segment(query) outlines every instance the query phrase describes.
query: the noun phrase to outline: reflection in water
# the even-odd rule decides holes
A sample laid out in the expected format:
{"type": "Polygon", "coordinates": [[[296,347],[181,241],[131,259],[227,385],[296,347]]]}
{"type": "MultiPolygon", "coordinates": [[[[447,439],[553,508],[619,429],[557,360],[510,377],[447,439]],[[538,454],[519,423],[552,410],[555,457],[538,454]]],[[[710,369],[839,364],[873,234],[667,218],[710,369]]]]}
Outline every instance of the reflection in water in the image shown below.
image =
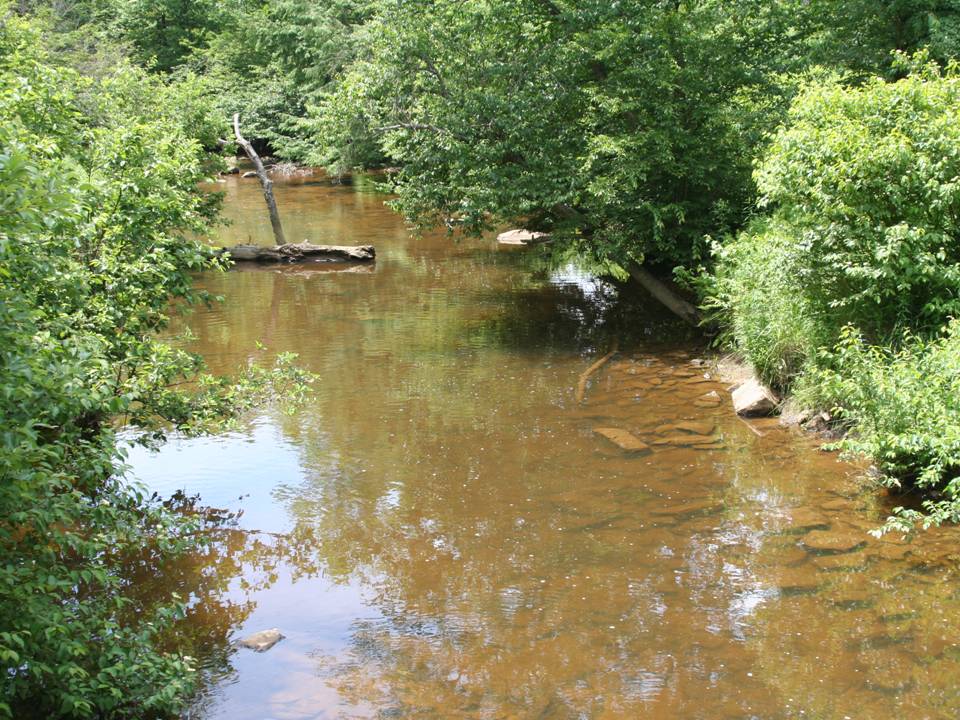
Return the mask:
{"type": "MultiPolygon", "coordinates": [[[[960,704],[953,682],[960,653],[954,644],[960,601],[953,585],[955,531],[940,531],[916,547],[866,536],[884,512],[873,495],[857,490],[855,472],[802,438],[767,423],[751,428],[731,415],[725,391],[691,354],[698,342],[633,291],[585,278],[570,269],[549,276],[525,270],[526,251],[503,252],[485,242],[456,242],[440,236],[412,237],[377,196],[327,184],[278,184],[279,202],[292,238],[377,245],[378,261],[370,272],[330,272],[288,267],[245,269],[201,280],[227,302],[188,320],[213,370],[228,371],[262,352],[293,351],[321,378],[314,400],[294,417],[264,416],[245,434],[174,444],[159,455],[133,454],[134,472],[162,493],[183,487],[211,504],[244,511],[229,553],[195,560],[194,573],[209,580],[209,591],[193,593],[193,625],[211,677],[211,689],[195,713],[202,718],[714,718],[953,717],[960,704]],[[276,626],[288,637],[265,655],[229,650],[225,637],[276,626]],[[616,340],[622,353],[592,379],[585,404],[573,400],[578,376],[616,340]],[[648,451],[627,452],[593,430],[616,427],[649,445],[648,451]]],[[[221,241],[270,241],[255,183],[230,178],[227,209],[236,219],[221,241]]],[[[192,587],[175,573],[159,581],[192,587]]]]}

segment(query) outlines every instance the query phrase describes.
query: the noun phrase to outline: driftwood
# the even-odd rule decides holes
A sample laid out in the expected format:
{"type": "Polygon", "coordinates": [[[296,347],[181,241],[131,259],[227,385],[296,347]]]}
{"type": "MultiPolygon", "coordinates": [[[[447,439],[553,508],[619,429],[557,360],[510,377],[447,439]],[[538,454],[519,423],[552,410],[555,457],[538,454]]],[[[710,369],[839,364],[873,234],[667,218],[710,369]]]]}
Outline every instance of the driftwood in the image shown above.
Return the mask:
{"type": "Polygon", "coordinates": [[[263,163],[251,143],[241,135],[239,114],[234,114],[233,123],[236,140],[253,164],[261,185],[268,209],[276,245],[285,246],[286,242],[280,218],[272,188],[273,184],[267,173],[263,163]]]}
{"type": "Polygon", "coordinates": [[[350,246],[316,245],[305,242],[285,244],[274,247],[266,247],[251,245],[240,245],[223,249],[234,261],[283,262],[299,262],[303,261],[326,262],[371,262],[375,260],[375,248],[371,245],[350,246]]]}
{"type": "Polygon", "coordinates": [[[580,377],[575,397],[577,403],[582,403],[585,396],[587,383],[592,375],[604,365],[618,352],[619,346],[619,341],[615,341],[610,351],[604,356],[591,365],[580,377]]]}
{"type": "Polygon", "coordinates": [[[629,270],[632,277],[656,299],[678,316],[690,324],[696,326],[700,324],[700,316],[695,306],[680,297],[667,285],[655,277],[646,269],[635,263],[631,263],[629,270]]]}

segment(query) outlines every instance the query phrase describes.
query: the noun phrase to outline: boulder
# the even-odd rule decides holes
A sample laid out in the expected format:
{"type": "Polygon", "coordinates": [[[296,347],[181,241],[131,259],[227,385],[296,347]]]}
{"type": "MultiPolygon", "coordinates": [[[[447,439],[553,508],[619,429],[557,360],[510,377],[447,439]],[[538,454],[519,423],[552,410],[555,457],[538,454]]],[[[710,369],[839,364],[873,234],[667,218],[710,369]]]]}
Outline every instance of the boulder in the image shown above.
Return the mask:
{"type": "Polygon", "coordinates": [[[766,416],[773,414],[779,402],[775,395],[755,378],[751,378],[736,388],[733,392],[732,397],[734,408],[738,415],[747,417],[766,416]]]}
{"type": "Polygon", "coordinates": [[[649,446],[631,433],[623,429],[604,427],[594,429],[594,433],[602,436],[623,450],[631,452],[646,452],[650,450],[649,446]]]}
{"type": "Polygon", "coordinates": [[[256,652],[264,652],[270,649],[285,637],[277,628],[272,628],[267,630],[263,630],[238,640],[236,644],[240,647],[250,649],[256,652]]]}
{"type": "Polygon", "coordinates": [[[514,229],[499,234],[497,238],[498,244],[507,245],[519,246],[541,242],[545,242],[550,239],[548,233],[537,232],[521,229],[514,229]]]}

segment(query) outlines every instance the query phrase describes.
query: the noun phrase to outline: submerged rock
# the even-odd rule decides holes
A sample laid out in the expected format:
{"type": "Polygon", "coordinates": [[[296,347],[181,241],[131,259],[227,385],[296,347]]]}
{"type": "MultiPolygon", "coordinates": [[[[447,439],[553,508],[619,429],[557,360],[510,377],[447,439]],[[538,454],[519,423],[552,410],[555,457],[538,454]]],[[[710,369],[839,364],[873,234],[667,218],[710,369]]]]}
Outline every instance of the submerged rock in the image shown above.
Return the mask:
{"type": "Polygon", "coordinates": [[[714,431],[716,426],[715,423],[691,421],[684,421],[676,424],[675,427],[678,430],[698,435],[711,435],[714,431]]]}
{"type": "Polygon", "coordinates": [[[651,514],[655,516],[676,517],[681,517],[704,513],[712,513],[721,509],[721,505],[716,500],[702,500],[656,508],[651,510],[651,514]]]}
{"type": "Polygon", "coordinates": [[[665,424],[655,427],[654,432],[658,434],[674,433],[679,432],[689,433],[694,435],[707,436],[712,435],[716,427],[715,423],[690,421],[681,421],[683,422],[665,424]]]}
{"type": "Polygon", "coordinates": [[[773,414],[778,404],[777,397],[754,377],[742,384],[733,391],[732,397],[734,408],[738,415],[747,417],[766,416],[773,414]]]}
{"type": "Polygon", "coordinates": [[[722,400],[719,394],[715,391],[712,391],[700,397],[694,401],[693,405],[700,408],[715,408],[721,404],[722,400]]]}
{"type": "Polygon", "coordinates": [[[788,595],[799,594],[813,593],[817,591],[823,583],[823,579],[819,577],[808,569],[803,567],[799,568],[786,568],[781,570],[777,579],[776,584],[780,592],[788,595]]]}
{"type": "Polygon", "coordinates": [[[631,433],[619,428],[603,427],[601,428],[594,428],[593,432],[600,435],[619,447],[623,450],[631,452],[646,452],[650,450],[649,445],[642,441],[631,433]]]}
{"type": "Polygon", "coordinates": [[[824,528],[829,526],[829,521],[821,514],[815,510],[808,508],[798,508],[791,511],[790,526],[792,530],[798,530],[818,528],[824,528]]]}
{"type": "Polygon", "coordinates": [[[863,569],[867,560],[864,553],[844,553],[846,554],[823,555],[817,556],[812,559],[812,563],[818,570],[826,572],[846,572],[859,571],[863,569]]]}
{"type": "Polygon", "coordinates": [[[850,511],[857,509],[860,505],[853,500],[844,498],[839,498],[834,500],[828,501],[821,504],[821,508],[829,512],[850,511]]]}
{"type": "Polygon", "coordinates": [[[669,445],[679,447],[685,447],[707,445],[712,445],[718,442],[719,438],[712,436],[703,437],[705,436],[680,433],[675,433],[653,441],[653,445],[669,445]]]}
{"type": "Polygon", "coordinates": [[[272,628],[267,630],[263,630],[238,640],[236,644],[240,647],[250,649],[256,652],[264,652],[270,649],[285,637],[277,628],[272,628]]]}
{"type": "Polygon", "coordinates": [[[811,550],[826,553],[841,553],[850,552],[862,548],[867,542],[867,538],[862,534],[857,532],[841,530],[815,530],[806,535],[803,539],[804,546],[811,550]]]}

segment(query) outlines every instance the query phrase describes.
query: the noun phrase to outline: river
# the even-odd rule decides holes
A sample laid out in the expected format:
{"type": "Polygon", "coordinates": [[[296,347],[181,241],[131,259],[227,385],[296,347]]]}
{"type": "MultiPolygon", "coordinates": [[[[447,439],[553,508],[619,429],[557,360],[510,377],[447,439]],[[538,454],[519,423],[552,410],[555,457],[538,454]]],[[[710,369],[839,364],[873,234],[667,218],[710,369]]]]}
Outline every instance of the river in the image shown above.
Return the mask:
{"type": "MultiPolygon", "coordinates": [[[[325,718],[617,719],[622,718],[955,718],[960,710],[958,534],[939,530],[911,544],[868,537],[891,503],[859,480],[863,470],[819,449],[817,441],[769,421],[748,424],[733,415],[726,387],[700,362],[705,343],[634,288],[599,281],[572,268],[550,271],[531,250],[498,248],[492,240],[453,240],[440,233],[415,237],[365,181],[352,188],[317,176],[277,182],[277,196],[289,239],[377,246],[378,260],[372,267],[261,266],[201,277],[201,286],[224,297],[224,303],[187,318],[197,349],[217,373],[288,350],[320,377],[310,400],[294,413],[266,409],[241,431],[199,440],[175,440],[156,453],[132,449],[131,474],[165,496],[179,490],[242,516],[214,547],[143,583],[145,592],[175,589],[191,603],[184,636],[194,643],[206,688],[188,717],[198,720],[290,720],[325,718]],[[277,627],[286,638],[264,654],[231,645],[247,633],[277,627]],[[629,430],[650,449],[628,453],[595,430],[629,430]],[[616,343],[620,352],[590,379],[582,404],[576,398],[579,377],[616,343]]],[[[221,184],[231,225],[220,230],[217,243],[271,242],[257,181],[233,177],[221,184]]]]}

